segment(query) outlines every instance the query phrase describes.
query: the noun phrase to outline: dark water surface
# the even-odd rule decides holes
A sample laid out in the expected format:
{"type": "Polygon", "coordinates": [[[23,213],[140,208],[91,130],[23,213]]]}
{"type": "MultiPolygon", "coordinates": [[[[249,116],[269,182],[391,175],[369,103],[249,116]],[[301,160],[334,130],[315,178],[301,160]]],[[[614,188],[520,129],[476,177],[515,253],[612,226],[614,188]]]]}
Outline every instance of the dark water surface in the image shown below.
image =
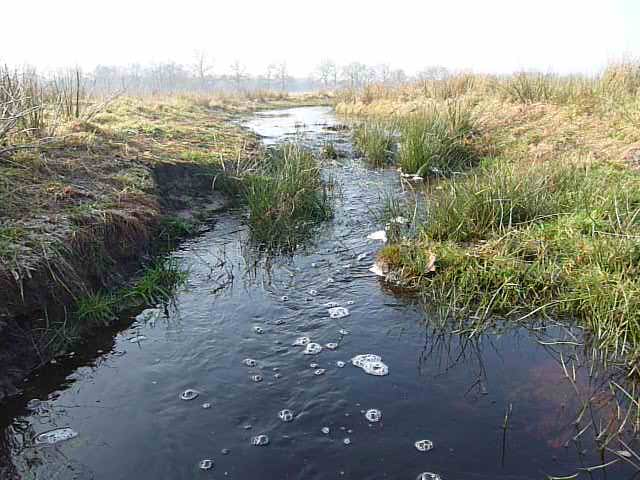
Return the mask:
{"type": "MultiPolygon", "coordinates": [[[[585,398],[597,390],[599,378],[578,365],[575,386],[566,379],[560,360],[581,365],[580,333],[557,328],[511,329],[469,340],[439,331],[417,302],[391,294],[368,270],[381,243],[366,239],[367,234],[380,228],[375,211],[385,191],[401,191],[397,172],[370,170],[352,155],[326,165],[325,173],[337,184],[335,219],[321,228],[316,239],[289,258],[264,258],[250,248],[242,210],[221,215],[211,230],[183,244],[173,255],[190,271],[188,283],[169,308],[143,311],[129,329],[104,334],[90,348],[44,369],[25,386],[25,396],[0,407],[0,478],[5,479],[301,479],[414,479],[422,472],[436,472],[444,479],[536,479],[580,473],[579,478],[633,478],[623,461],[589,474],[578,470],[615,459],[610,454],[601,459],[589,431],[571,440],[586,424],[572,425],[585,398]],[[378,354],[389,367],[389,376],[370,376],[349,363],[354,354],[378,354]],[[34,445],[35,435],[61,427],[72,427],[78,437],[49,446],[34,445]],[[298,336],[309,336],[314,343],[338,342],[335,352],[325,348],[319,355],[305,355],[293,342],[298,336]],[[327,302],[336,302],[350,309],[350,315],[339,320],[329,319],[327,302]],[[422,438],[434,441],[434,450],[420,453],[413,444],[422,438]],[[372,424],[365,419],[364,410],[381,409],[382,421],[372,424]],[[189,387],[201,392],[196,400],[184,401],[178,396],[189,387]],[[265,446],[251,446],[251,436],[267,434],[271,442],[265,446]],[[282,408],[294,411],[294,420],[285,424],[277,415],[282,408]],[[213,459],[214,467],[208,471],[198,469],[202,459],[213,459]],[[257,360],[256,368],[243,365],[246,357],[257,360]],[[253,374],[263,376],[261,383],[251,380],[253,374]],[[558,337],[570,342],[550,345],[558,337]],[[323,375],[314,375],[316,368],[327,369],[323,375]]],[[[330,109],[314,107],[256,114],[246,125],[272,143],[293,136],[314,147],[333,140],[340,151],[351,153],[348,135],[325,129],[337,121],[330,109]]],[[[613,411],[605,399],[588,411],[591,417],[606,419],[613,411]]]]}

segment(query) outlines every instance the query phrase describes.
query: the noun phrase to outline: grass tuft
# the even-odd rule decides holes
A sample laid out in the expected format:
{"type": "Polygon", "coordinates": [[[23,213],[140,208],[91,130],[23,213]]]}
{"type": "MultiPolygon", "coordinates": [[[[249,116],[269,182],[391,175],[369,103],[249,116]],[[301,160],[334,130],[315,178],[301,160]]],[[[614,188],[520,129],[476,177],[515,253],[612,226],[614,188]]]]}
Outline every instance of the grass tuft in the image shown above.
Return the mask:
{"type": "Polygon", "coordinates": [[[461,102],[446,102],[443,106],[430,105],[421,114],[414,114],[400,122],[401,139],[399,149],[399,165],[405,173],[411,173],[423,176],[434,175],[449,175],[463,170],[473,165],[476,160],[476,154],[471,142],[475,127],[474,117],[470,106],[461,102]]]}
{"type": "Polygon", "coordinates": [[[332,213],[327,185],[322,181],[320,165],[312,153],[295,144],[287,144],[268,150],[266,159],[261,165],[259,173],[246,176],[244,192],[250,215],[249,222],[253,239],[270,249],[275,248],[293,249],[313,224],[331,217],[332,213]]]}
{"type": "Polygon", "coordinates": [[[395,141],[396,134],[394,126],[388,122],[384,123],[379,121],[366,121],[354,129],[354,139],[356,147],[364,154],[365,158],[371,166],[380,167],[389,164],[393,159],[396,140],[395,141]]]}

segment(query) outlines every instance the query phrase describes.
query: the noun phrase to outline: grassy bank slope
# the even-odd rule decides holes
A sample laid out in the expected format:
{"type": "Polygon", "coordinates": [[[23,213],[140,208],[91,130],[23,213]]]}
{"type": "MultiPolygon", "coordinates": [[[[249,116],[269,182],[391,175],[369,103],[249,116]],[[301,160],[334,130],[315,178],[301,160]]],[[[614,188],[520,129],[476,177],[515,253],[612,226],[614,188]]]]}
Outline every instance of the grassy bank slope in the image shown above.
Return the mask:
{"type": "MultiPolygon", "coordinates": [[[[455,316],[469,328],[482,328],[494,314],[517,316],[552,314],[578,319],[586,326],[594,345],[610,357],[622,358],[634,372],[640,348],[640,178],[637,171],[640,160],[640,67],[628,64],[610,67],[598,78],[561,78],[543,75],[523,74],[501,79],[466,75],[396,89],[372,88],[359,95],[347,94],[337,108],[339,112],[392,121],[394,125],[433,110],[462,109],[473,121],[472,131],[457,144],[466,146],[475,162],[456,163],[446,179],[429,182],[425,220],[414,237],[401,239],[383,249],[380,260],[407,284],[421,291],[426,297],[455,316]],[[437,258],[433,271],[432,254],[437,258]]],[[[402,165],[404,135],[412,134],[401,129],[398,162],[402,165]]],[[[430,134],[421,138],[425,144],[441,138],[430,134]]],[[[422,145],[422,151],[433,151],[432,145],[422,145]]],[[[421,172],[426,178],[431,173],[424,168],[421,172]]]]}

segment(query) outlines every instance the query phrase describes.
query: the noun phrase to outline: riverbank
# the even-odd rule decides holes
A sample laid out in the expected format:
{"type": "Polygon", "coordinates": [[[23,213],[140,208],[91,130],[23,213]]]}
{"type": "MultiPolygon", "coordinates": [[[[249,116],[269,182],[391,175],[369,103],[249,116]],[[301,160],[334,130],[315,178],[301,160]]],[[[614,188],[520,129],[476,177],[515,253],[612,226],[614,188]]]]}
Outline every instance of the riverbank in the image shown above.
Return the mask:
{"type": "Polygon", "coordinates": [[[640,233],[640,178],[637,171],[640,160],[640,70],[637,65],[619,65],[608,69],[597,79],[577,79],[525,74],[503,79],[464,75],[398,89],[372,88],[359,95],[346,95],[336,108],[339,113],[366,118],[365,123],[383,121],[398,134],[398,150],[392,162],[400,165],[408,175],[418,173],[427,183],[426,207],[417,211],[409,204],[401,216],[419,219],[415,235],[396,235],[380,254],[379,263],[386,276],[420,292],[433,306],[457,320],[460,328],[477,331],[491,324],[496,315],[518,319],[545,316],[576,319],[589,331],[589,346],[598,350],[603,358],[623,363],[631,375],[639,374],[636,363],[640,352],[640,315],[637,244],[640,233]]]}
{"type": "Polygon", "coordinates": [[[233,122],[240,112],[327,101],[320,97],[264,96],[254,98],[185,96],[166,98],[117,98],[100,107],[97,113],[66,121],[56,127],[53,136],[15,135],[13,146],[19,146],[0,157],[0,362],[0,398],[14,393],[23,377],[81,339],[93,329],[102,327],[111,320],[117,297],[107,297],[104,293],[131,284],[145,265],[155,274],[168,273],[152,260],[164,244],[190,231],[195,218],[210,218],[229,203],[229,181],[257,166],[262,155],[257,137],[233,122]]]}

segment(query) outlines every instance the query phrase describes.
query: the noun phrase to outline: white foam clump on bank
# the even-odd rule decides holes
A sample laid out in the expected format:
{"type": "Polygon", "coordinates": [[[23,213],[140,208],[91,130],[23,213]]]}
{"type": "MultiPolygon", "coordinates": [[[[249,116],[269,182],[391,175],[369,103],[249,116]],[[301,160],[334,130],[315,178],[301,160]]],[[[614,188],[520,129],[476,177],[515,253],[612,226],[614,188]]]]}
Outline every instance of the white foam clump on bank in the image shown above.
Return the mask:
{"type": "Polygon", "coordinates": [[[373,273],[378,276],[385,277],[386,273],[384,271],[383,267],[379,262],[375,262],[369,269],[370,272],[373,273]]]}
{"type": "Polygon", "coordinates": [[[424,439],[426,440],[420,440],[415,442],[414,444],[416,449],[422,452],[424,452],[432,450],[434,446],[432,440],[428,440],[424,439]]]}
{"type": "Polygon", "coordinates": [[[370,422],[374,423],[379,422],[382,418],[382,413],[380,410],[376,409],[368,409],[365,414],[365,418],[370,422]]]}
{"type": "Polygon", "coordinates": [[[201,461],[200,460],[199,467],[202,470],[210,470],[213,466],[213,461],[209,459],[205,459],[201,461]]]}
{"type": "Polygon", "coordinates": [[[355,366],[362,369],[366,373],[370,375],[379,376],[384,376],[388,374],[388,366],[382,362],[382,360],[380,356],[372,354],[362,354],[356,356],[351,359],[351,363],[355,366]]]}
{"type": "Polygon", "coordinates": [[[68,427],[64,427],[66,428],[61,428],[42,433],[36,436],[35,443],[41,445],[45,444],[50,445],[69,440],[74,438],[78,436],[78,433],[74,430],[68,427]]]}
{"type": "Polygon", "coordinates": [[[193,400],[199,396],[200,392],[196,390],[192,389],[187,389],[180,394],[180,399],[185,401],[189,401],[193,400]]]}
{"type": "Polygon", "coordinates": [[[310,342],[310,338],[306,336],[302,336],[304,337],[299,337],[294,341],[293,346],[305,346],[309,344],[310,342]]]}
{"type": "Polygon", "coordinates": [[[269,438],[267,435],[261,434],[263,435],[259,435],[252,437],[251,442],[252,445],[257,446],[264,446],[269,444],[269,438]]]}
{"type": "Polygon", "coordinates": [[[368,235],[366,239],[382,241],[384,243],[388,242],[387,241],[387,235],[385,230],[381,230],[379,231],[373,232],[368,235]]]}
{"type": "Polygon", "coordinates": [[[284,422],[290,422],[294,419],[294,414],[291,410],[287,409],[283,409],[278,413],[278,417],[284,422]]]}
{"type": "Polygon", "coordinates": [[[350,315],[350,313],[348,309],[347,308],[338,306],[338,307],[329,308],[329,310],[328,310],[330,318],[334,319],[338,319],[343,318],[350,315]]]}
{"type": "Polygon", "coordinates": [[[322,349],[321,345],[317,343],[308,343],[306,346],[305,350],[302,352],[306,355],[314,355],[320,353],[322,349]]]}

